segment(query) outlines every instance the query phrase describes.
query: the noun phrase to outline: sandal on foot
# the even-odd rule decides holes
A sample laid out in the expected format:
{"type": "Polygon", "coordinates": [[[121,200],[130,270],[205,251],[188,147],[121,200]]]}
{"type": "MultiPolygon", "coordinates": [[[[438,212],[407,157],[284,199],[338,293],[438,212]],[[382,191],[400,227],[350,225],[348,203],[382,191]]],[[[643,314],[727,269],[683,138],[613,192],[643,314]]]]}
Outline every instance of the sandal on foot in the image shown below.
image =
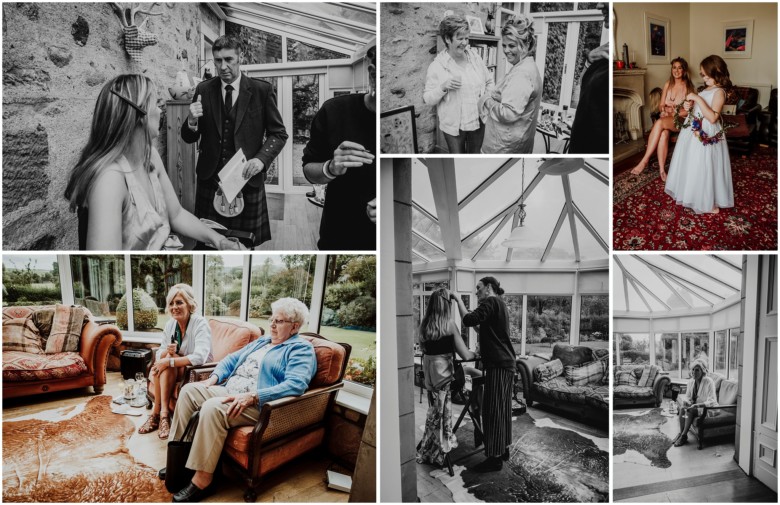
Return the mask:
{"type": "Polygon", "coordinates": [[[688,440],[688,439],[687,435],[683,435],[682,437],[678,437],[674,444],[675,447],[679,447],[686,444],[688,440]]]}
{"type": "Polygon", "coordinates": [[[160,422],[160,418],[159,414],[151,414],[144,423],[138,430],[138,434],[145,434],[150,433],[158,429],[160,422]]]}
{"type": "Polygon", "coordinates": [[[161,439],[166,439],[169,437],[170,429],[170,417],[161,417],[160,419],[158,437],[161,439]]]}

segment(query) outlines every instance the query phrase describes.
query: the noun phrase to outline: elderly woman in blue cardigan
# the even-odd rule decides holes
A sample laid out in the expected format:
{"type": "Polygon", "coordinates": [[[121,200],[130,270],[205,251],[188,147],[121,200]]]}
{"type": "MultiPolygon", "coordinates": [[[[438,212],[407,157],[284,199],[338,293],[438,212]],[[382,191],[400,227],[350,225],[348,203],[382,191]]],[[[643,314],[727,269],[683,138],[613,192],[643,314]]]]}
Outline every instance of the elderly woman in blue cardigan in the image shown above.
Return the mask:
{"type": "Polygon", "coordinates": [[[200,418],[186,467],[195,471],[192,481],[172,497],[174,502],[198,502],[212,493],[213,474],[229,429],[240,426],[257,424],[263,403],[283,397],[299,396],[305,392],[316,372],[317,365],[313,344],[297,334],[308,316],[308,308],[297,299],[283,298],[271,304],[270,336],[261,338],[223,359],[207,380],[188,384],[182,388],[172,422],[171,441],[181,437],[192,414],[200,408],[200,418]]]}

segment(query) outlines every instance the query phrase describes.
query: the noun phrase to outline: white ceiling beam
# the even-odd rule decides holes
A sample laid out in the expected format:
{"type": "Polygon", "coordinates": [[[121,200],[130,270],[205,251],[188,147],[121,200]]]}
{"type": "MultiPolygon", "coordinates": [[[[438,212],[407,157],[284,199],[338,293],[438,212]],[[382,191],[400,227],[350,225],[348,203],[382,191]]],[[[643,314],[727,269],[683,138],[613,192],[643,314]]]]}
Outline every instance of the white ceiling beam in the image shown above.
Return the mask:
{"type": "Polygon", "coordinates": [[[429,258],[423,254],[412,249],[412,254],[418,257],[427,263],[429,263],[431,262],[430,258],[429,258]]]}
{"type": "Polygon", "coordinates": [[[639,256],[634,256],[638,259],[644,263],[652,266],[660,271],[664,273],[671,278],[675,278],[680,281],[687,283],[721,300],[725,299],[725,297],[701,286],[700,286],[694,282],[679,275],[671,272],[656,264],[650,262],[646,259],[642,258],[639,256]]]}
{"type": "Polygon", "coordinates": [[[709,254],[706,256],[708,256],[720,262],[724,265],[741,274],[742,274],[742,268],[739,266],[737,266],[726,260],[714,254],[709,254]]]}
{"type": "Polygon", "coordinates": [[[641,292],[636,285],[634,279],[629,277],[629,282],[639,296],[642,301],[647,308],[650,313],[654,312],[642,293],[641,292]]]}
{"type": "Polygon", "coordinates": [[[649,269],[653,274],[658,277],[659,280],[685,305],[689,308],[693,308],[691,304],[684,299],[680,294],[669,282],[665,277],[654,269],[649,269]]]}
{"type": "Polygon", "coordinates": [[[436,249],[437,250],[446,255],[446,251],[440,247],[442,246],[437,245],[433,240],[416,230],[412,229],[412,234],[436,249]]]}
{"type": "Polygon", "coordinates": [[[412,207],[416,209],[417,210],[431,221],[437,224],[438,224],[438,219],[420,205],[414,201],[412,201],[412,207]]]}
{"type": "Polygon", "coordinates": [[[527,199],[545,175],[541,173],[538,173],[526,188],[521,197],[491,218],[482,225],[464,237],[463,241],[467,240],[477,235],[486,229],[491,225],[505,216],[513,212],[515,207],[523,200],[527,199]]]}
{"type": "Polygon", "coordinates": [[[433,158],[426,160],[433,195],[444,247],[448,259],[458,260],[462,259],[462,243],[460,237],[460,226],[457,199],[457,189],[454,158],[433,158]]]}
{"type": "Polygon", "coordinates": [[[472,261],[476,260],[477,256],[485,250],[495,238],[500,231],[505,225],[510,218],[511,214],[506,214],[499,224],[496,227],[491,234],[482,244],[476,252],[472,257],[472,261]]]}
{"type": "Polygon", "coordinates": [[[480,195],[482,192],[495,182],[515,164],[519,161],[519,158],[512,158],[504,163],[465,197],[465,198],[458,203],[458,209],[461,210],[480,195]]]}
{"type": "Polygon", "coordinates": [[[347,6],[356,10],[368,13],[376,13],[376,5],[373,3],[360,3],[346,2],[342,3],[332,2],[325,2],[332,5],[341,6],[347,6]]]}
{"type": "Polygon", "coordinates": [[[713,302],[711,302],[689,287],[681,283],[676,276],[667,272],[648,262],[639,255],[635,255],[634,258],[648,266],[650,269],[654,269],[661,273],[666,274],[670,281],[672,281],[679,286],[701,300],[706,304],[713,307],[713,302]]]}
{"type": "Polygon", "coordinates": [[[606,185],[609,185],[609,180],[608,176],[604,174],[592,165],[587,162],[583,162],[583,169],[598,180],[606,185]]]}
{"type": "Polygon", "coordinates": [[[609,253],[609,247],[607,243],[600,235],[592,224],[578,207],[575,202],[572,202],[574,209],[575,214],[590,233],[599,244],[605,252],[609,253]]]}
{"type": "Polygon", "coordinates": [[[681,265],[697,273],[710,280],[736,292],[740,291],[741,288],[735,287],[732,285],[696,267],[685,262],[674,256],[669,254],[670,255],[664,255],[665,258],[681,265]]]}
{"type": "MultiPolygon", "coordinates": [[[[266,3],[262,6],[268,6],[280,10],[285,11],[305,17],[317,21],[324,20],[332,24],[342,26],[349,29],[354,29],[368,34],[373,37],[375,33],[375,25],[371,25],[356,21],[323,13],[316,13],[297,8],[296,4],[290,3],[266,3]]],[[[305,3],[297,5],[307,5],[305,3]]]]}
{"type": "Polygon", "coordinates": [[[562,227],[563,221],[567,214],[567,207],[565,203],[564,203],[560,214],[546,247],[540,262],[544,263],[547,258],[562,227]]]}
{"type": "MultiPolygon", "coordinates": [[[[624,295],[626,306],[626,311],[630,311],[630,307],[628,291],[628,287],[627,278],[624,272],[622,276],[623,280],[623,283],[624,295]]],[[[622,272],[622,267],[621,270],[622,272]]]]}
{"type": "Polygon", "coordinates": [[[626,270],[619,258],[616,255],[615,260],[618,264],[623,272],[624,277],[628,276],[631,281],[643,289],[652,297],[662,305],[666,307],[668,311],[673,309],[665,302],[658,297],[654,292],[649,289],[639,280],[632,274],[626,270]]]}
{"type": "Polygon", "coordinates": [[[568,173],[561,176],[565,197],[565,203],[569,220],[576,262],[580,262],[580,252],[576,224],[574,216],[574,211],[572,203],[573,202],[571,192],[570,182],[568,173]]]}

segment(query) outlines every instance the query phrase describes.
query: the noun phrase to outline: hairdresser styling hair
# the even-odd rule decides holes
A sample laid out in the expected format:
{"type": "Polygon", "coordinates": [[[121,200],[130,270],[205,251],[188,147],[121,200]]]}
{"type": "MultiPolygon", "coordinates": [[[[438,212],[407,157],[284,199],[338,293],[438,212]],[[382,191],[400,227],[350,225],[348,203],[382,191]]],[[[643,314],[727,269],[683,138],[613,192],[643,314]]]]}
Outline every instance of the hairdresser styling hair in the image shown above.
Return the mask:
{"type": "Polygon", "coordinates": [[[320,228],[318,248],[322,250],[376,250],[376,216],[376,42],[375,37],[362,48],[367,76],[368,89],[366,93],[351,94],[335,97],[324,103],[312,122],[310,139],[305,148],[303,156],[304,173],[308,181],[317,184],[328,184],[320,228]]]}

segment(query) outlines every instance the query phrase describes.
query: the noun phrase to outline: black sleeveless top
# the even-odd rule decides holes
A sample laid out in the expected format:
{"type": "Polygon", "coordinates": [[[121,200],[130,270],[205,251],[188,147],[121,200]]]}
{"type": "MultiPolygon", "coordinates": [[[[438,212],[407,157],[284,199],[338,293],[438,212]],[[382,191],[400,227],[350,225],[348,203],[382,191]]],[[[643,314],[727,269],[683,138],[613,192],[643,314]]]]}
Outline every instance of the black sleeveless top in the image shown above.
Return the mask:
{"type": "Polygon", "coordinates": [[[424,353],[428,355],[446,355],[453,354],[455,349],[454,346],[454,339],[452,335],[448,335],[439,339],[427,341],[422,343],[424,353]]]}

